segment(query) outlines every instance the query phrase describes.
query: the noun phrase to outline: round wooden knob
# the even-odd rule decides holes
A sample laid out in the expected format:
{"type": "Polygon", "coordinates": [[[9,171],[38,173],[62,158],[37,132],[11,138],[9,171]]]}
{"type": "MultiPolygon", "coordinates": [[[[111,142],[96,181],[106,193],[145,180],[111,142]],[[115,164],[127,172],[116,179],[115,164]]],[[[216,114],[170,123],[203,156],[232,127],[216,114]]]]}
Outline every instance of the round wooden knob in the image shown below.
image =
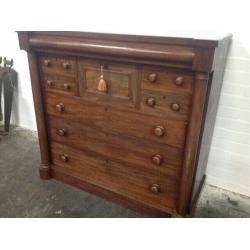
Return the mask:
{"type": "Polygon", "coordinates": [[[157,184],[153,184],[151,187],[152,194],[153,193],[158,194],[160,191],[160,186],[157,184]]]}
{"type": "Polygon", "coordinates": [[[155,98],[151,97],[149,98],[147,98],[146,103],[147,105],[151,107],[155,106],[156,103],[155,98]]]}
{"type": "Polygon", "coordinates": [[[61,160],[65,162],[68,162],[69,161],[69,157],[66,155],[64,154],[60,156],[61,160]]]}
{"type": "Polygon", "coordinates": [[[47,59],[45,60],[44,61],[44,65],[47,67],[51,66],[51,61],[47,59]]]}
{"type": "Polygon", "coordinates": [[[62,103],[60,103],[56,105],[56,109],[60,112],[64,111],[64,104],[62,103]]]}
{"type": "Polygon", "coordinates": [[[161,166],[162,160],[163,160],[161,155],[157,154],[152,157],[152,161],[154,164],[159,166],[160,164],[161,166]]]}
{"type": "Polygon", "coordinates": [[[175,81],[176,85],[181,86],[183,84],[184,80],[185,79],[181,76],[177,76],[175,81]]]}
{"type": "Polygon", "coordinates": [[[70,66],[69,62],[63,62],[62,64],[64,69],[69,69],[70,67],[70,66]]]}
{"type": "Polygon", "coordinates": [[[176,103],[172,103],[174,104],[171,104],[171,109],[174,111],[179,111],[180,109],[180,105],[176,103]]]}
{"type": "Polygon", "coordinates": [[[64,90],[69,90],[70,89],[70,85],[68,83],[64,83],[63,88],[64,86],[64,90]]]}
{"type": "Polygon", "coordinates": [[[148,80],[152,83],[156,82],[157,80],[157,74],[153,73],[152,73],[148,75],[148,80]]]}
{"type": "Polygon", "coordinates": [[[51,80],[47,80],[47,85],[50,87],[54,86],[53,85],[53,81],[51,80]]]}
{"type": "Polygon", "coordinates": [[[154,133],[155,135],[159,137],[162,137],[164,134],[165,130],[163,126],[157,126],[156,128],[155,126],[154,133]]]}
{"type": "Polygon", "coordinates": [[[66,136],[67,132],[67,130],[65,129],[59,129],[58,132],[59,135],[62,136],[66,136]]]}

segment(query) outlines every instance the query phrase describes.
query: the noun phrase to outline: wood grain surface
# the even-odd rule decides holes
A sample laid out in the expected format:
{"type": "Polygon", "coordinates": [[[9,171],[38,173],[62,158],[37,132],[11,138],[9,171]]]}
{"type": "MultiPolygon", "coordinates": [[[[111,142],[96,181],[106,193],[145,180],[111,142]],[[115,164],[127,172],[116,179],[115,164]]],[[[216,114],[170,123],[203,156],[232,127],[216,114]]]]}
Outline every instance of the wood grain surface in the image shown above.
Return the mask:
{"type": "Polygon", "coordinates": [[[78,32],[18,32],[20,47],[28,52],[31,78],[41,152],[40,176],[44,179],[54,178],[69,184],[132,208],[158,217],[187,216],[193,212],[205,179],[205,172],[213,130],[227,53],[231,38],[230,35],[217,39],[206,39],[140,36],[78,32]],[[105,85],[105,93],[99,88],[100,78],[105,85]]]}

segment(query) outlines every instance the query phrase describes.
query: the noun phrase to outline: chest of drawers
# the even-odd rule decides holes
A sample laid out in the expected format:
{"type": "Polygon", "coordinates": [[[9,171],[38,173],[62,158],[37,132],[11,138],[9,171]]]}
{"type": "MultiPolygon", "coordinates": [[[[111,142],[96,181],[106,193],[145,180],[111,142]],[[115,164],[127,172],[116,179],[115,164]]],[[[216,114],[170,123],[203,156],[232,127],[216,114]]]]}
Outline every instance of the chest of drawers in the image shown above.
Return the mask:
{"type": "Polygon", "coordinates": [[[29,63],[41,154],[40,178],[45,179],[54,178],[122,204],[127,207],[157,216],[186,216],[192,214],[205,178],[205,172],[222,82],[227,53],[231,38],[230,34],[221,38],[207,39],[122,35],[79,32],[18,32],[20,48],[27,51],[29,63]]]}

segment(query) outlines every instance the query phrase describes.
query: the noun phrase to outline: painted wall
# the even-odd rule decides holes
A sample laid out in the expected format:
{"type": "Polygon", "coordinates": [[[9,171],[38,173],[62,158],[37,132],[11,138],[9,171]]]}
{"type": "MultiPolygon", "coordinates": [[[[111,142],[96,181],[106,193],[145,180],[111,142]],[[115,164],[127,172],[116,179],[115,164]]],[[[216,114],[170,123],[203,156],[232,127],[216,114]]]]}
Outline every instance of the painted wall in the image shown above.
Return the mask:
{"type": "MultiPolygon", "coordinates": [[[[26,57],[25,53],[18,49],[17,37],[13,30],[64,30],[78,30],[104,32],[156,35],[163,35],[176,34],[179,29],[189,34],[203,32],[203,33],[224,31],[233,33],[234,37],[228,60],[219,107],[207,171],[207,183],[250,196],[250,113],[249,109],[250,97],[250,37],[248,33],[250,20],[248,10],[247,1],[216,1],[212,0],[198,1],[193,0],[185,1],[134,1],[128,0],[123,2],[107,0],[98,2],[94,0],[86,2],[82,1],[82,6],[75,8],[76,1],[72,0],[71,7],[67,4],[61,4],[58,12],[53,11],[58,7],[56,2],[50,1],[50,8],[46,8],[45,1],[37,1],[34,10],[23,13],[17,23],[6,26],[0,33],[0,55],[14,58],[16,69],[19,73],[19,86],[15,93],[15,99],[12,121],[20,126],[34,130],[36,129],[31,90],[26,57]]],[[[20,1],[17,5],[14,15],[20,15],[19,10],[25,1],[20,1]]]]}
{"type": "Polygon", "coordinates": [[[14,92],[14,97],[13,110],[11,118],[11,123],[32,130],[36,130],[36,124],[33,103],[31,86],[28,66],[27,55],[25,52],[20,50],[18,42],[17,35],[14,31],[0,31],[0,56],[5,57],[8,59],[14,58],[14,68],[18,73],[18,85],[14,92]]]}
{"type": "Polygon", "coordinates": [[[208,182],[214,185],[218,185],[226,189],[241,193],[250,196],[250,110],[249,112],[250,95],[250,37],[248,38],[236,34],[230,51],[223,83],[222,93],[219,106],[216,123],[208,165],[207,172],[208,182]]]}

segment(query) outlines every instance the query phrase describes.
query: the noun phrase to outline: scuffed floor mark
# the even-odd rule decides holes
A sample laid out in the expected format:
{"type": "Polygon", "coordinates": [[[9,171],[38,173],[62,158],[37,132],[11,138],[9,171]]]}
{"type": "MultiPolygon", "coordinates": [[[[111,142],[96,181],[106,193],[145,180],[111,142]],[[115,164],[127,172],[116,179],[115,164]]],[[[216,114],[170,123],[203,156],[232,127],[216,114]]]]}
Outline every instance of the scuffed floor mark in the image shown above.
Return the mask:
{"type": "Polygon", "coordinates": [[[62,210],[59,210],[55,212],[55,214],[60,215],[62,214],[62,210]]]}

